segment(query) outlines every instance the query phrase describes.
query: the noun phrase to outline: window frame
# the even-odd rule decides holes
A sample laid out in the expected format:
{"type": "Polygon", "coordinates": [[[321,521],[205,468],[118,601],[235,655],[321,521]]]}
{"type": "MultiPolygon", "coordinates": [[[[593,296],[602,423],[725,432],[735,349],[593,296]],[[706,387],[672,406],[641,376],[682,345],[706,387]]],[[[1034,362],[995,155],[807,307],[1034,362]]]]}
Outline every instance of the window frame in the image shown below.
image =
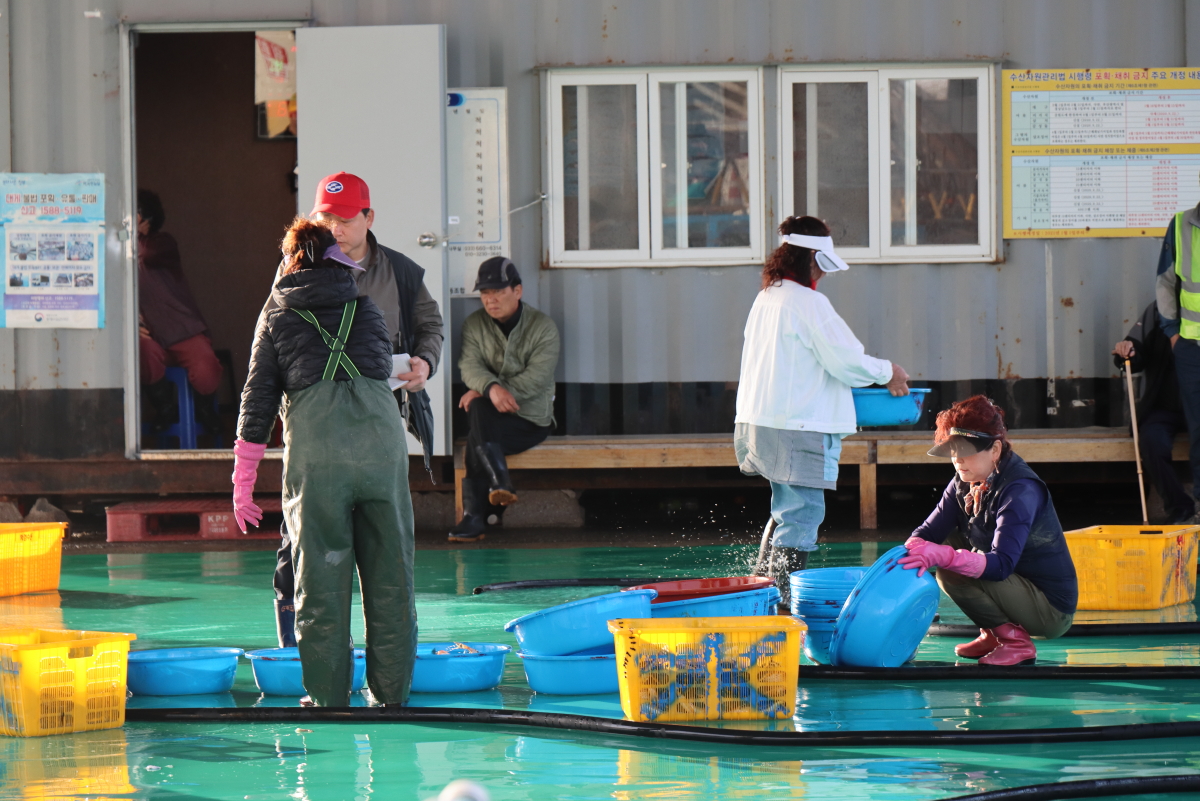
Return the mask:
{"type": "MultiPolygon", "coordinates": [[[[780,222],[795,212],[795,196],[793,87],[797,84],[848,83],[866,83],[868,104],[867,110],[868,142],[875,141],[878,128],[878,70],[800,70],[780,69],[780,124],[779,148],[780,154],[780,222]]],[[[869,243],[866,247],[837,247],[838,252],[844,259],[858,261],[878,260],[880,256],[878,233],[880,229],[880,189],[878,181],[880,154],[879,147],[868,147],[868,217],[869,243]]],[[[818,204],[817,215],[821,212],[818,204]]]]}
{"type": "Polygon", "coordinates": [[[761,265],[764,258],[764,229],[766,214],[763,79],[763,66],[676,68],[568,68],[547,70],[545,109],[547,115],[545,153],[547,181],[548,266],[597,268],[761,265]],[[659,86],[664,83],[695,83],[721,81],[747,81],[747,125],[749,168],[748,183],[750,230],[750,247],[728,248],[664,248],[662,240],[662,170],[652,166],[661,164],[662,143],[659,86]],[[562,87],[570,86],[628,84],[637,85],[639,244],[638,250],[565,250],[565,174],[563,159],[562,87]]]}
{"type": "Polygon", "coordinates": [[[648,214],[650,196],[648,171],[641,168],[641,160],[646,159],[648,124],[646,119],[647,105],[647,77],[645,72],[580,70],[550,72],[548,84],[549,100],[550,192],[547,199],[551,220],[550,243],[550,264],[558,266],[605,266],[598,261],[611,262],[613,266],[631,266],[648,262],[650,258],[650,222],[648,214]],[[594,85],[635,85],[637,151],[640,159],[637,172],[639,248],[616,250],[567,250],[565,226],[565,170],[563,166],[563,146],[562,88],[566,86],[589,86],[594,85]]]}
{"type": "Polygon", "coordinates": [[[858,76],[874,75],[875,93],[868,92],[868,114],[869,138],[874,145],[868,157],[871,174],[870,247],[838,249],[848,260],[863,263],[959,263],[996,261],[999,238],[996,197],[995,66],[974,64],[923,66],[908,64],[881,65],[873,64],[857,66],[811,65],[781,67],[779,71],[779,196],[778,205],[780,222],[794,212],[793,160],[792,87],[795,83],[851,82],[858,76]],[[976,206],[979,240],[975,245],[895,245],[891,243],[891,143],[890,139],[891,113],[889,98],[891,80],[940,79],[977,79],[979,88],[977,103],[978,167],[976,206]]]}
{"type": "Polygon", "coordinates": [[[656,264],[674,263],[690,265],[734,265],[760,263],[762,259],[762,221],[765,196],[763,191],[764,167],[762,135],[761,67],[656,71],[649,72],[649,151],[651,207],[651,254],[656,264]],[[747,124],[749,219],[749,245],[745,247],[711,247],[689,248],[667,247],[663,240],[663,201],[662,130],[660,86],[665,83],[708,83],[742,81],[747,83],[747,124]]]}

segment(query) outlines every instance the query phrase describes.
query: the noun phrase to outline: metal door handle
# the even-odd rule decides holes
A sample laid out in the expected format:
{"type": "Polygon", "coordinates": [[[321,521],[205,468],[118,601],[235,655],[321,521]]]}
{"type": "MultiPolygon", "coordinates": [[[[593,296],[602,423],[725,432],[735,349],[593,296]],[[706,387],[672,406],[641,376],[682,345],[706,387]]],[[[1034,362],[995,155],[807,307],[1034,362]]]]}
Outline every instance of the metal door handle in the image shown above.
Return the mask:
{"type": "Polygon", "coordinates": [[[418,236],[417,242],[420,247],[429,249],[435,247],[439,239],[437,235],[431,232],[425,232],[418,236]]]}

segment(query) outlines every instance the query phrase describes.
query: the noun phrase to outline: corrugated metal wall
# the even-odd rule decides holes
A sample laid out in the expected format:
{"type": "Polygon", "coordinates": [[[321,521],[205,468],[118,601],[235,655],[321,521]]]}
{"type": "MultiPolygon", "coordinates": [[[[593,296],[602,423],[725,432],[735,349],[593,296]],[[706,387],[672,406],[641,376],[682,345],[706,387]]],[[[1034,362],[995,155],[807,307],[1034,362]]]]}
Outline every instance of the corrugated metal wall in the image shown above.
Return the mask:
{"type": "MultiPolygon", "coordinates": [[[[20,171],[103,171],[108,175],[108,223],[115,228],[122,218],[118,57],[118,22],[311,18],[321,25],[440,23],[447,25],[451,85],[509,87],[511,198],[514,208],[536,198],[542,185],[540,66],[992,60],[1011,68],[1177,66],[1200,61],[1200,4],[1195,0],[732,0],[325,0],[14,0],[7,13],[11,63],[12,169],[20,171]]],[[[742,325],[758,285],[755,268],[542,270],[542,217],[535,206],[513,218],[513,258],[527,275],[528,299],[556,317],[564,337],[561,381],[585,383],[732,381],[738,374],[742,325]]],[[[858,266],[822,286],[873,353],[896,359],[922,380],[953,380],[1047,375],[1045,243],[1008,242],[1003,264],[858,266]]],[[[1052,243],[1056,373],[1061,377],[1110,375],[1107,351],[1150,298],[1157,242],[1147,240],[1077,240],[1052,243]]],[[[109,327],[102,331],[0,331],[0,389],[121,387],[124,268],[115,236],[110,238],[107,298],[109,327]]],[[[471,308],[469,301],[457,301],[456,320],[471,308]]]]}

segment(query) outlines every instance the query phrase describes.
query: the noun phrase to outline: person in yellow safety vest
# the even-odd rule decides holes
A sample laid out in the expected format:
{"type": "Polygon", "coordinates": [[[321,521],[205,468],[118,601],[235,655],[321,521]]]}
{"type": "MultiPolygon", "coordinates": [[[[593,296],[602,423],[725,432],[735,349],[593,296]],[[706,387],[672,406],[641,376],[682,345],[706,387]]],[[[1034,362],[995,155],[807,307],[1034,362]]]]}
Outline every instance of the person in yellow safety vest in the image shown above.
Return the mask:
{"type": "MultiPolygon", "coordinates": [[[[1193,479],[1193,500],[1200,489],[1200,206],[1177,213],[1168,224],[1159,259],[1155,297],[1162,330],[1171,340],[1181,401],[1187,424],[1190,442],[1189,457],[1193,479]]],[[[1194,513],[1186,522],[1195,523],[1200,517],[1194,513]]]]}

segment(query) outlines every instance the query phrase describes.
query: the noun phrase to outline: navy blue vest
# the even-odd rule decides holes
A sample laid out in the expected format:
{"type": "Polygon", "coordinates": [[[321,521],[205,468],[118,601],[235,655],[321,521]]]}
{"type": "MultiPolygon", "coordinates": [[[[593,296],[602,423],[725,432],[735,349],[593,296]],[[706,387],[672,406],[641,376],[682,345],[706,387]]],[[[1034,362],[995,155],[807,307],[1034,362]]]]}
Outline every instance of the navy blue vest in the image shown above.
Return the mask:
{"type": "Polygon", "coordinates": [[[1022,553],[1013,571],[1037,586],[1056,609],[1068,614],[1075,613],[1078,600],[1078,587],[1076,574],[1061,525],[1046,485],[1020,456],[1011,452],[1001,460],[998,476],[984,500],[983,508],[970,517],[965,510],[965,498],[970,489],[969,484],[955,477],[955,492],[959,510],[959,529],[976,551],[991,552],[997,525],[997,511],[1002,490],[1013,481],[1025,479],[1036,481],[1045,491],[1045,503],[1032,524],[1022,553]]]}

